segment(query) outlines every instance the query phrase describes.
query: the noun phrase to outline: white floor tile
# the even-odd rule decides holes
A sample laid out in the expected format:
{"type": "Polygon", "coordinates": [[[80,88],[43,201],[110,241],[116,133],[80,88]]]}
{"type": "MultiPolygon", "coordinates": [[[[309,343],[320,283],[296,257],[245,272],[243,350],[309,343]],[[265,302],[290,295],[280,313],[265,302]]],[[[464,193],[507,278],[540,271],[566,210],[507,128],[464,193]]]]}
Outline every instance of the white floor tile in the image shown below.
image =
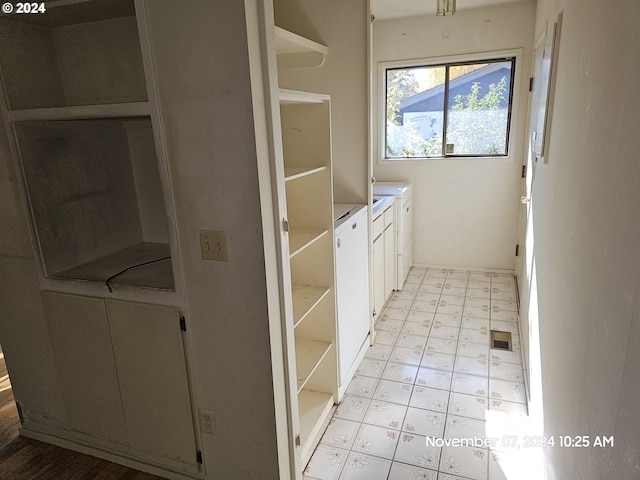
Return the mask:
{"type": "Polygon", "coordinates": [[[514,311],[514,312],[518,310],[516,301],[508,301],[495,299],[491,299],[491,308],[494,309],[498,308],[501,311],[514,311]]]}
{"type": "Polygon", "coordinates": [[[433,312],[435,313],[438,307],[437,302],[414,301],[412,308],[413,311],[428,312],[433,312]]]}
{"type": "Polygon", "coordinates": [[[514,311],[503,310],[497,309],[497,311],[494,306],[491,311],[491,319],[492,321],[496,320],[506,322],[511,322],[515,323],[518,319],[518,314],[514,311]]]}
{"type": "Polygon", "coordinates": [[[390,360],[393,362],[419,366],[421,362],[423,355],[423,351],[420,349],[412,349],[401,347],[394,347],[390,355],[390,360]]]}
{"type": "Polygon", "coordinates": [[[404,321],[408,313],[408,310],[391,308],[386,308],[381,312],[380,317],[379,324],[383,320],[389,320],[404,321]]]}
{"type": "Polygon", "coordinates": [[[441,281],[437,282],[429,283],[425,277],[425,280],[418,290],[419,293],[441,294],[443,286],[443,284],[441,281]]]}
{"type": "Polygon", "coordinates": [[[395,319],[387,317],[385,317],[385,313],[383,313],[381,318],[377,321],[376,325],[376,329],[380,331],[387,331],[399,333],[404,325],[404,320],[395,319]]]}
{"type": "Polygon", "coordinates": [[[488,310],[491,306],[491,302],[490,298],[474,297],[467,297],[465,302],[465,306],[484,309],[488,310]]]}
{"type": "Polygon", "coordinates": [[[356,370],[356,374],[366,376],[377,378],[381,377],[387,362],[383,360],[364,358],[360,364],[358,369],[356,370]]]}
{"type": "Polygon", "coordinates": [[[366,455],[370,455],[391,460],[393,458],[397,443],[400,435],[400,431],[385,428],[366,424],[362,424],[359,431],[352,449],[355,452],[359,452],[366,455]]]}
{"type": "Polygon", "coordinates": [[[409,405],[412,407],[421,408],[443,413],[447,411],[448,400],[449,398],[449,392],[445,390],[441,390],[428,387],[418,386],[414,386],[409,405]]]}
{"type": "Polygon", "coordinates": [[[460,341],[457,351],[458,355],[467,357],[484,359],[487,360],[489,356],[489,344],[478,344],[470,342],[460,341]]]}
{"type": "Polygon", "coordinates": [[[332,447],[346,449],[350,449],[354,443],[355,437],[360,427],[360,423],[358,422],[337,418],[333,418],[330,422],[320,442],[321,444],[332,447]]]}
{"type": "Polygon", "coordinates": [[[426,351],[423,356],[420,366],[433,369],[449,371],[453,371],[454,365],[454,355],[430,351],[426,351]]]}
{"type": "Polygon", "coordinates": [[[492,378],[496,378],[504,380],[519,382],[524,382],[522,365],[505,362],[493,361],[490,364],[489,376],[492,378]]]}
{"type": "Polygon", "coordinates": [[[361,422],[368,407],[371,401],[369,398],[353,396],[345,394],[342,401],[338,406],[334,415],[334,417],[361,422]]]}
{"type": "MultiPolygon", "coordinates": [[[[506,331],[510,332],[515,335],[519,334],[518,326],[516,321],[507,321],[499,320],[495,320],[492,313],[492,318],[490,324],[492,330],[506,331]]],[[[510,313],[515,313],[513,312],[507,312],[510,313]]]]}
{"type": "Polygon", "coordinates": [[[417,373],[415,384],[421,386],[438,389],[449,390],[451,386],[452,373],[447,371],[430,369],[428,368],[420,368],[417,373]]]}
{"type": "Polygon", "coordinates": [[[483,359],[466,357],[460,357],[460,356],[456,358],[454,369],[456,373],[468,374],[478,376],[488,376],[489,370],[489,362],[483,359]]]}
{"type": "Polygon", "coordinates": [[[423,408],[408,407],[403,425],[402,430],[409,433],[438,438],[442,438],[444,433],[446,417],[445,413],[422,409],[423,408]]]}
{"type": "Polygon", "coordinates": [[[489,286],[483,286],[485,287],[480,286],[476,287],[471,285],[471,281],[467,290],[466,297],[469,298],[487,298],[487,299],[491,298],[491,290],[489,286]]]}
{"type": "Polygon", "coordinates": [[[385,310],[386,314],[390,309],[399,310],[409,310],[412,306],[412,300],[398,299],[390,299],[387,304],[385,310]]]}
{"type": "Polygon", "coordinates": [[[343,469],[340,480],[387,480],[391,464],[391,460],[386,460],[373,456],[355,452],[351,452],[343,469]]]}
{"type": "Polygon", "coordinates": [[[413,384],[415,381],[418,370],[418,367],[400,363],[388,362],[381,377],[383,379],[397,382],[413,384]]]}
{"type": "Polygon", "coordinates": [[[487,396],[488,386],[488,381],[487,377],[483,377],[465,374],[455,373],[453,379],[450,391],[478,396],[487,396]]]}
{"type": "Polygon", "coordinates": [[[456,286],[448,283],[443,286],[442,294],[445,295],[464,296],[466,293],[466,287],[462,286],[456,286]]]}
{"type": "Polygon", "coordinates": [[[374,399],[370,404],[363,420],[364,423],[397,430],[401,429],[407,410],[407,406],[382,401],[374,399]]]}
{"type": "Polygon", "coordinates": [[[384,361],[389,360],[389,356],[393,348],[391,345],[377,344],[370,347],[365,354],[366,359],[367,358],[384,361]]]}
{"type": "Polygon", "coordinates": [[[490,341],[490,336],[488,331],[483,329],[478,330],[472,329],[468,329],[464,328],[460,330],[460,335],[459,342],[468,342],[480,344],[485,345],[489,345],[490,341]]]}
{"type": "Polygon", "coordinates": [[[468,329],[481,330],[488,331],[490,326],[490,319],[484,319],[469,317],[464,317],[461,324],[462,328],[468,329]]]}
{"type": "Polygon", "coordinates": [[[416,335],[410,334],[400,334],[396,342],[396,346],[407,348],[416,349],[424,349],[427,343],[427,337],[423,336],[416,335]]]}
{"type": "Polygon", "coordinates": [[[443,339],[432,337],[426,342],[426,351],[431,352],[435,352],[449,354],[455,354],[458,344],[458,342],[454,340],[443,339]]]}
{"type": "Polygon", "coordinates": [[[411,310],[406,319],[407,322],[420,323],[426,326],[432,324],[434,319],[435,313],[433,312],[421,312],[411,310]]]}
{"type": "Polygon", "coordinates": [[[472,439],[479,438],[481,441],[487,438],[486,429],[486,422],[483,420],[474,419],[466,417],[451,415],[447,415],[445,430],[444,434],[445,438],[452,439],[472,439]]]}
{"type": "Polygon", "coordinates": [[[500,361],[519,364],[522,365],[522,355],[521,350],[513,348],[513,351],[509,351],[494,349],[490,349],[490,359],[493,361],[500,361]]]}
{"type": "Polygon", "coordinates": [[[407,384],[386,380],[380,380],[373,398],[379,400],[400,404],[405,406],[409,404],[409,402],[413,388],[411,384],[407,384]]]}
{"type": "Polygon", "coordinates": [[[436,469],[438,465],[440,454],[440,448],[426,445],[426,437],[420,435],[414,434],[403,433],[398,443],[396,452],[393,460],[423,468],[432,469],[436,469]]]}
{"type": "Polygon", "coordinates": [[[464,308],[463,316],[466,317],[481,318],[490,319],[490,309],[487,307],[476,307],[468,306],[464,308]]]}
{"type": "Polygon", "coordinates": [[[391,297],[394,300],[411,300],[411,301],[415,299],[417,292],[417,290],[408,290],[404,289],[406,290],[398,291],[394,292],[391,297]]]}
{"type": "Polygon", "coordinates": [[[304,472],[304,478],[311,480],[333,480],[338,479],[345,462],[346,462],[349,452],[348,450],[323,445],[319,445],[310,460],[304,472]]]}
{"type": "Polygon", "coordinates": [[[377,329],[374,343],[377,344],[390,345],[394,345],[397,340],[399,333],[397,332],[385,331],[377,329]]]}
{"type": "Polygon", "coordinates": [[[371,398],[373,395],[377,386],[379,379],[374,377],[370,377],[361,375],[354,375],[354,376],[344,393],[355,396],[371,398]]]}
{"type": "Polygon", "coordinates": [[[425,325],[424,323],[406,322],[402,329],[402,333],[417,335],[427,337],[431,332],[431,328],[430,324],[425,325]]]}
{"type": "Polygon", "coordinates": [[[448,446],[443,448],[442,457],[439,467],[439,471],[444,473],[457,475],[474,480],[487,480],[488,462],[488,450],[480,448],[468,447],[463,446],[457,447],[448,446]]]}
{"type": "Polygon", "coordinates": [[[460,329],[456,327],[443,326],[439,325],[434,325],[431,329],[430,338],[439,338],[449,340],[457,341],[460,333],[460,329]]]}
{"type": "Polygon", "coordinates": [[[439,301],[439,305],[443,306],[452,305],[456,305],[461,306],[465,305],[465,297],[462,295],[441,295],[439,301]]]}
{"type": "Polygon", "coordinates": [[[393,461],[389,475],[388,480],[437,480],[437,471],[426,469],[393,461]]]}
{"type": "Polygon", "coordinates": [[[493,399],[502,400],[526,404],[526,396],[524,383],[508,381],[490,378],[489,381],[489,397],[493,399]]]}
{"type": "Polygon", "coordinates": [[[479,420],[486,420],[488,412],[490,408],[490,402],[486,396],[481,396],[469,395],[455,392],[451,392],[449,401],[448,410],[449,414],[478,419],[479,420]]]}
{"type": "Polygon", "coordinates": [[[486,282],[490,282],[492,277],[492,276],[491,272],[478,272],[472,271],[469,275],[469,280],[471,281],[486,282]]]}
{"type": "Polygon", "coordinates": [[[462,318],[458,315],[436,314],[434,317],[433,325],[443,326],[450,327],[459,328],[461,325],[462,318]]]}
{"type": "Polygon", "coordinates": [[[440,299],[441,295],[440,293],[418,293],[415,299],[417,301],[430,303],[435,302],[434,304],[437,305],[440,299]]]}

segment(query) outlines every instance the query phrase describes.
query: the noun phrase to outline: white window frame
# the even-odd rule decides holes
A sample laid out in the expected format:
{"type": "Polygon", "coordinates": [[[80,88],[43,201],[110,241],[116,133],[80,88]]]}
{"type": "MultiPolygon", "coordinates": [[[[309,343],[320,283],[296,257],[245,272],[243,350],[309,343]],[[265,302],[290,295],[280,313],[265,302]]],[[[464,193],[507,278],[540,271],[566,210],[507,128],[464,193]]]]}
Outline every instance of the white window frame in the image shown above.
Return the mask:
{"type": "Polygon", "coordinates": [[[519,48],[448,56],[387,61],[378,62],[378,69],[376,91],[375,126],[374,130],[376,163],[388,165],[399,164],[405,162],[442,161],[450,162],[459,161],[472,161],[511,162],[515,160],[516,140],[520,128],[519,107],[523,58],[523,49],[519,48]],[[507,57],[515,57],[515,72],[513,72],[513,85],[511,111],[507,152],[507,156],[447,156],[399,158],[386,158],[386,73],[387,69],[437,66],[449,63],[466,62],[501,59],[507,57]]]}

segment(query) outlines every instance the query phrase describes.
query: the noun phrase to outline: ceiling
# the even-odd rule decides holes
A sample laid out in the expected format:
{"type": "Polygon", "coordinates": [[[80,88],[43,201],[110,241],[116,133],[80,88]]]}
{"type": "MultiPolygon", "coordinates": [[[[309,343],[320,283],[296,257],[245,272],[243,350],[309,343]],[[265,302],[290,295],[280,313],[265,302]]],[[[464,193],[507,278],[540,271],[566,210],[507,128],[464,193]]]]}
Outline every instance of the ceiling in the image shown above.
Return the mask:
{"type": "MultiPolygon", "coordinates": [[[[371,0],[371,6],[372,12],[377,20],[421,15],[428,14],[435,14],[436,10],[436,0],[371,0]]],[[[500,4],[511,3],[524,0],[457,0],[457,10],[468,9],[500,4]]]]}

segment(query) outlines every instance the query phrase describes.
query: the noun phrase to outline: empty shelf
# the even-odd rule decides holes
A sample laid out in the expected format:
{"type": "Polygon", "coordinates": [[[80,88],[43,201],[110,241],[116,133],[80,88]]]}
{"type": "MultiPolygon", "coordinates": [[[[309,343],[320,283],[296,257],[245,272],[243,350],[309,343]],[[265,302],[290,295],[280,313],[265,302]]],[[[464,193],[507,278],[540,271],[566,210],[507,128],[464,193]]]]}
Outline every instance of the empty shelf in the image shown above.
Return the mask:
{"type": "Polygon", "coordinates": [[[314,372],[331,347],[331,343],[299,338],[295,338],[295,349],[298,391],[301,390],[314,372]]]}
{"type": "Polygon", "coordinates": [[[293,285],[292,290],[293,304],[294,326],[304,319],[309,312],[329,293],[329,289],[325,287],[311,286],[293,285]]]}
{"type": "Polygon", "coordinates": [[[300,230],[291,230],[289,233],[289,243],[290,257],[294,256],[315,242],[327,233],[327,230],[302,229],[300,230]]]}
{"type": "Polygon", "coordinates": [[[326,422],[328,422],[334,406],[334,399],[332,394],[328,393],[303,390],[298,394],[298,402],[300,422],[300,434],[302,450],[302,458],[304,465],[308,461],[315,446],[316,441],[322,433],[326,422]]]}
{"type": "Polygon", "coordinates": [[[61,272],[49,275],[54,278],[59,278],[90,281],[104,283],[111,277],[128,268],[148,262],[154,262],[138,267],[132,268],[111,280],[110,285],[125,285],[150,288],[162,290],[175,290],[172,266],[170,256],[168,244],[144,242],[61,272]]]}
{"type": "Polygon", "coordinates": [[[326,170],[326,166],[321,166],[317,167],[285,167],[285,182],[293,180],[326,170]]]}

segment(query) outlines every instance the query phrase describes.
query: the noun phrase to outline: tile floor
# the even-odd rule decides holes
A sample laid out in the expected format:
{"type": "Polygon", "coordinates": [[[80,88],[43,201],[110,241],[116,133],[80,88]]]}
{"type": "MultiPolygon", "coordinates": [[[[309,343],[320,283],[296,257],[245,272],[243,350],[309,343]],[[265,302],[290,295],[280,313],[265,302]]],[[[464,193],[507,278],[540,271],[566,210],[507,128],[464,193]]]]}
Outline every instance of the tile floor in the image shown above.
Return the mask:
{"type": "Polygon", "coordinates": [[[393,294],[377,321],[375,344],[369,349],[305,471],[305,479],[422,480],[502,480],[507,478],[501,466],[508,451],[501,447],[505,437],[500,437],[492,419],[508,423],[527,416],[517,319],[515,285],[513,275],[460,270],[412,268],[403,290],[393,294]],[[513,352],[490,349],[490,328],[513,333],[513,352]],[[496,446],[455,446],[443,444],[427,445],[427,437],[434,439],[496,439],[496,446]]]}

